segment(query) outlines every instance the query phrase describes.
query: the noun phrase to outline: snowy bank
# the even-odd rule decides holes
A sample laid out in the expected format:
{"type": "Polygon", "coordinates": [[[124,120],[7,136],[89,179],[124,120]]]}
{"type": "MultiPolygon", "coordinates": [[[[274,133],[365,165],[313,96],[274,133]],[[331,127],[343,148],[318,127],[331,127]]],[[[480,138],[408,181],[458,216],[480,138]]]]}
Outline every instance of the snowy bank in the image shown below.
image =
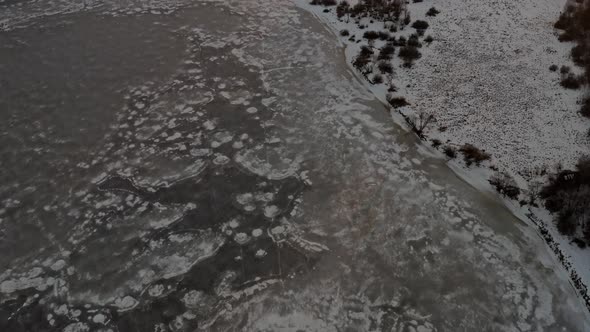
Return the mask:
{"type": "MultiPolygon", "coordinates": [[[[534,183],[539,181],[544,169],[552,169],[557,163],[570,169],[580,156],[589,152],[589,141],[586,135],[590,122],[577,113],[582,94],[577,91],[566,90],[559,86],[560,75],[549,70],[552,65],[567,65],[577,70],[569,58],[572,43],[560,43],[553,25],[567,1],[529,0],[517,2],[504,0],[491,2],[448,0],[439,2],[427,1],[407,4],[412,20],[426,20],[430,26],[424,34],[433,37],[433,43],[422,42],[421,57],[411,68],[404,67],[397,53],[393,58],[394,75],[386,76],[384,85],[370,83],[377,71],[365,75],[351,68],[381,102],[387,103],[388,80],[397,90],[389,93],[406,99],[411,104],[391,113],[394,121],[403,125],[418,114],[433,114],[437,121],[423,132],[431,140],[438,140],[444,145],[458,147],[464,144],[471,144],[491,154],[492,160],[483,164],[487,167],[466,167],[462,161],[451,161],[449,165],[462,178],[481,190],[493,190],[487,179],[497,170],[510,174],[525,191],[534,183]],[[441,12],[433,17],[425,15],[433,6],[441,12]]],[[[590,303],[586,288],[590,281],[590,255],[559,234],[546,210],[518,204],[514,201],[503,199],[507,206],[520,218],[535,229],[567,272],[572,283],[590,310],[590,303]]],[[[334,7],[312,6],[305,0],[296,0],[297,4],[311,12],[330,27],[343,45],[347,61],[350,65],[368,40],[361,38],[366,31],[384,31],[386,23],[364,18],[359,21],[352,18],[337,19],[334,7]],[[342,30],[348,30],[348,36],[339,36],[342,30]]],[[[408,37],[417,31],[407,26],[392,35],[408,37]]],[[[384,45],[385,41],[376,40],[371,44],[376,51],[384,45]]]]}

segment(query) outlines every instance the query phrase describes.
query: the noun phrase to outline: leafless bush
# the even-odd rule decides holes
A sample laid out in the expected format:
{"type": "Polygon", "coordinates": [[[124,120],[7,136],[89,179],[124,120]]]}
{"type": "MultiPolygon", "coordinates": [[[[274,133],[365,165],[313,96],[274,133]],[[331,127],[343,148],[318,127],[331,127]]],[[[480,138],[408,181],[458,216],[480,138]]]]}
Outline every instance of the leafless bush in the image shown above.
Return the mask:
{"type": "MultiPolygon", "coordinates": [[[[572,60],[578,65],[586,67],[586,71],[585,75],[581,77],[567,76],[562,78],[561,85],[566,88],[573,89],[579,89],[583,83],[590,83],[590,40],[588,39],[590,35],[590,1],[586,0],[577,0],[575,4],[569,5],[561,15],[559,19],[555,24],[555,28],[564,31],[559,37],[559,41],[575,41],[577,44],[571,51],[572,60]]],[[[562,71],[562,74],[568,74],[569,70],[566,72],[562,71]]],[[[584,113],[584,109],[580,112],[584,113]]]]}
{"type": "Polygon", "coordinates": [[[483,161],[492,159],[490,155],[484,151],[470,144],[464,144],[459,150],[464,156],[464,161],[469,167],[473,163],[479,166],[483,161]]]}
{"type": "Polygon", "coordinates": [[[413,62],[421,57],[421,54],[417,48],[418,47],[412,46],[406,46],[402,48],[401,48],[398,55],[404,60],[404,64],[408,67],[412,66],[413,62]]]}
{"type": "Polygon", "coordinates": [[[569,66],[567,66],[563,65],[560,69],[560,73],[563,75],[570,73],[571,69],[569,66]]]}
{"type": "Polygon", "coordinates": [[[429,26],[429,24],[425,21],[421,20],[417,20],[412,24],[412,28],[416,29],[417,30],[426,30],[429,26]]]}
{"type": "Polygon", "coordinates": [[[315,5],[332,6],[336,5],[336,0],[312,0],[310,3],[310,4],[315,5]]]}
{"type": "Polygon", "coordinates": [[[386,43],[380,50],[380,52],[378,56],[378,60],[390,60],[395,51],[395,47],[390,43],[386,43]]]}
{"type": "Polygon", "coordinates": [[[378,32],[370,30],[371,31],[365,31],[363,35],[363,38],[368,39],[369,41],[378,39],[379,37],[379,36],[378,32]]]}
{"type": "Polygon", "coordinates": [[[388,103],[394,108],[398,108],[403,107],[409,105],[409,104],[404,97],[394,97],[393,95],[389,94],[386,96],[388,103]]]}
{"type": "Polygon", "coordinates": [[[520,189],[512,177],[505,173],[496,172],[489,180],[489,182],[498,192],[507,197],[513,199],[517,199],[520,194],[520,189]]]}
{"type": "Polygon", "coordinates": [[[424,111],[420,111],[418,114],[412,117],[408,121],[413,130],[421,139],[424,135],[424,131],[431,123],[435,121],[435,118],[433,114],[424,111]]]}
{"type": "Polygon", "coordinates": [[[432,7],[427,11],[426,15],[429,16],[433,17],[439,14],[441,12],[434,7],[432,7]]]}
{"type": "Polygon", "coordinates": [[[558,229],[562,234],[573,235],[581,232],[584,236],[587,243],[590,239],[590,158],[586,157],[581,157],[573,170],[560,170],[556,173],[551,175],[547,184],[540,192],[540,197],[545,200],[545,207],[551,212],[556,214],[556,221],[558,229]]]}
{"type": "Polygon", "coordinates": [[[569,73],[563,77],[560,83],[563,88],[569,89],[576,90],[581,88],[582,84],[581,78],[571,73],[569,73]]]}
{"type": "Polygon", "coordinates": [[[378,69],[379,69],[381,73],[388,74],[393,74],[393,66],[387,61],[380,61],[378,64],[378,69]]]}
{"type": "Polygon", "coordinates": [[[373,74],[372,84],[382,84],[383,82],[383,76],[379,74],[375,74],[374,76],[373,74]]]}
{"type": "Polygon", "coordinates": [[[443,151],[446,156],[452,159],[456,158],[457,156],[457,152],[455,148],[451,146],[448,145],[444,147],[443,151]]]}
{"type": "Polygon", "coordinates": [[[420,43],[418,34],[412,34],[409,38],[407,44],[409,46],[418,48],[422,47],[422,44],[420,43]]]}
{"type": "Polygon", "coordinates": [[[582,103],[582,106],[580,112],[584,117],[590,118],[590,96],[587,96],[582,103]]]}

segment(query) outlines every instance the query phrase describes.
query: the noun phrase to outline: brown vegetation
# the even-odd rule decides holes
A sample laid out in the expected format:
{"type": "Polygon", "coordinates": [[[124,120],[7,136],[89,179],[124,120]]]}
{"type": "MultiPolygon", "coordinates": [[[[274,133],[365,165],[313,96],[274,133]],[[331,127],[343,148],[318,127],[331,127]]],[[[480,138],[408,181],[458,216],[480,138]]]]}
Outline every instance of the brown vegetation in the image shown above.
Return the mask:
{"type": "Polygon", "coordinates": [[[465,163],[469,166],[473,163],[479,166],[482,162],[491,158],[489,154],[482,150],[470,144],[464,144],[459,150],[464,156],[465,163]]]}
{"type": "Polygon", "coordinates": [[[548,184],[540,190],[540,197],[545,200],[545,206],[548,210],[556,215],[556,221],[558,230],[563,234],[575,236],[582,236],[588,244],[590,241],[590,158],[582,156],[579,160],[574,170],[562,170],[550,176],[548,184]]]}
{"type": "MultiPolygon", "coordinates": [[[[561,85],[567,88],[579,88],[584,84],[588,85],[590,81],[590,0],[578,0],[573,5],[569,5],[559,18],[555,24],[555,28],[563,31],[560,36],[559,41],[574,41],[577,45],[571,49],[571,55],[572,59],[577,65],[585,68],[585,73],[578,77],[571,75],[568,67],[562,67],[561,75],[570,74],[562,78],[561,85]]],[[[584,98],[582,105],[582,109],[580,112],[582,115],[590,113],[590,98],[584,98]]]]}

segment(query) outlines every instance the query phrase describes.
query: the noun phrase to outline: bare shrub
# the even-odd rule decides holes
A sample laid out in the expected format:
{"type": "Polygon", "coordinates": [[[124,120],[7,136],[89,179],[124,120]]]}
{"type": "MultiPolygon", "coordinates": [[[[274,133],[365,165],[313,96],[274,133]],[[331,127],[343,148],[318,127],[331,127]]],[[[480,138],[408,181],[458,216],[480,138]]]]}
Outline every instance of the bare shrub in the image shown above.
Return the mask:
{"type": "Polygon", "coordinates": [[[567,66],[563,65],[560,69],[560,73],[564,75],[570,73],[571,69],[569,66],[567,66]]]}
{"type": "Polygon", "coordinates": [[[386,31],[379,31],[378,34],[378,38],[383,41],[387,40],[392,36],[386,31]]]}
{"type": "Polygon", "coordinates": [[[433,17],[439,14],[441,12],[434,7],[432,7],[427,11],[426,16],[428,16],[433,17]]]}
{"type": "Polygon", "coordinates": [[[409,104],[404,97],[395,97],[392,95],[388,94],[386,98],[387,98],[388,103],[394,108],[398,108],[403,107],[409,105],[409,104]]]}
{"type": "Polygon", "coordinates": [[[580,111],[580,114],[585,117],[590,118],[590,97],[586,97],[583,102],[582,105],[582,107],[580,111]]]}
{"type": "Polygon", "coordinates": [[[392,57],[395,51],[395,47],[390,43],[386,43],[380,50],[380,52],[378,56],[378,60],[390,60],[392,57]]]}
{"type": "Polygon", "coordinates": [[[368,46],[364,45],[362,47],[361,45],[360,56],[370,56],[374,53],[372,48],[368,46]]]}
{"type": "Polygon", "coordinates": [[[337,0],[312,0],[310,3],[310,4],[315,5],[332,6],[334,6],[337,4],[336,1],[337,0]]]}
{"type": "MultiPolygon", "coordinates": [[[[585,67],[586,71],[584,75],[580,77],[576,77],[572,75],[562,77],[561,85],[566,88],[571,89],[576,89],[580,88],[582,84],[586,84],[590,83],[590,41],[588,36],[590,36],[590,1],[584,0],[576,0],[575,4],[570,4],[560,16],[558,21],[555,24],[555,28],[564,31],[559,37],[559,41],[573,41],[578,44],[571,49],[571,58],[577,65],[585,67]]],[[[587,113],[587,110],[581,109],[580,113],[587,113]]],[[[581,108],[584,108],[588,104],[584,103],[581,108]]],[[[570,72],[561,71],[564,75],[570,72]]]]}
{"type": "Polygon", "coordinates": [[[557,29],[563,30],[567,29],[572,25],[573,21],[571,14],[566,11],[567,12],[562,13],[559,18],[557,22],[553,26],[557,29]]]}
{"type": "Polygon", "coordinates": [[[382,84],[383,82],[383,76],[380,74],[375,74],[374,76],[373,74],[372,84],[382,84]]]}
{"type": "Polygon", "coordinates": [[[558,38],[559,41],[562,42],[570,42],[575,40],[575,36],[568,32],[563,32],[565,33],[560,34],[558,38]]]}
{"type": "Polygon", "coordinates": [[[381,73],[388,74],[393,74],[393,66],[387,61],[380,61],[378,64],[378,69],[379,69],[381,73]]]}
{"type": "Polygon", "coordinates": [[[571,51],[571,57],[575,64],[579,66],[586,66],[589,62],[588,58],[590,57],[590,51],[587,46],[586,43],[580,43],[572,48],[571,51]]]}
{"type": "Polygon", "coordinates": [[[358,70],[363,73],[367,73],[370,72],[370,66],[371,62],[370,58],[361,56],[359,55],[354,59],[352,65],[358,70]]]}
{"type": "Polygon", "coordinates": [[[406,14],[403,21],[403,25],[405,26],[409,25],[410,21],[411,23],[411,18],[409,12],[406,12],[406,14]]]}
{"type": "Polygon", "coordinates": [[[402,48],[401,48],[399,52],[398,56],[404,60],[404,62],[405,66],[410,67],[412,66],[413,62],[421,57],[421,54],[416,46],[406,46],[402,48]]]}
{"type": "Polygon", "coordinates": [[[564,234],[569,235],[573,235],[578,232],[582,232],[587,243],[590,239],[590,157],[581,157],[578,161],[574,170],[558,170],[556,174],[550,174],[548,182],[540,191],[539,196],[545,200],[545,207],[551,212],[556,214],[555,220],[559,231],[564,234]]]}
{"type": "Polygon", "coordinates": [[[445,155],[451,159],[453,159],[457,157],[457,152],[455,148],[451,146],[448,145],[444,147],[443,151],[445,155]]]}
{"type": "Polygon", "coordinates": [[[489,183],[501,194],[511,199],[517,199],[520,194],[520,189],[516,183],[514,179],[505,173],[496,172],[489,180],[489,183]]]}
{"type": "Polygon", "coordinates": [[[410,118],[408,122],[412,128],[412,129],[419,137],[423,138],[424,131],[432,122],[436,121],[434,115],[421,110],[418,114],[410,118]]]}
{"type": "Polygon", "coordinates": [[[562,78],[562,79],[560,83],[563,88],[575,90],[580,89],[582,84],[580,78],[575,76],[575,75],[571,73],[566,75],[562,78]]]}
{"type": "Polygon", "coordinates": [[[418,48],[422,47],[422,44],[420,43],[418,34],[412,34],[409,38],[407,44],[409,46],[418,48]]]}
{"type": "Polygon", "coordinates": [[[416,29],[417,30],[426,30],[429,26],[429,25],[426,21],[418,20],[412,24],[412,28],[416,29]]]}
{"type": "Polygon", "coordinates": [[[363,38],[370,40],[375,40],[379,38],[379,34],[375,31],[369,30],[371,31],[365,31],[363,35],[363,38]]]}
{"type": "Polygon", "coordinates": [[[350,6],[347,1],[343,1],[339,3],[336,9],[337,17],[340,18],[344,17],[345,15],[349,17],[350,13],[350,6]]]}
{"type": "Polygon", "coordinates": [[[473,163],[479,166],[483,161],[492,159],[490,155],[484,151],[470,144],[464,144],[459,150],[464,156],[464,161],[469,167],[473,163]]]}
{"type": "Polygon", "coordinates": [[[343,36],[349,36],[350,34],[348,30],[344,29],[340,31],[340,35],[343,36]]]}

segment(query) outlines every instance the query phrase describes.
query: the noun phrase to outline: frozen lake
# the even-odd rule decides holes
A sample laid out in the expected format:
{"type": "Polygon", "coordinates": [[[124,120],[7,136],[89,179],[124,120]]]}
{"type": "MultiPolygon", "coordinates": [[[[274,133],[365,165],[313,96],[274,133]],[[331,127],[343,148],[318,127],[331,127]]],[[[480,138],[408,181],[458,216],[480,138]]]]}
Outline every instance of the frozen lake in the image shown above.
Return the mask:
{"type": "Polygon", "coordinates": [[[10,0],[0,3],[0,21],[20,26],[0,32],[0,196],[0,331],[8,331],[448,331],[589,331],[589,317],[563,272],[534,231],[511,214],[492,194],[478,191],[460,179],[410,133],[392,123],[386,107],[377,101],[350,72],[335,36],[308,14],[287,0],[264,2],[243,0],[184,3],[137,2],[80,4],[10,0]],[[73,13],[46,16],[42,14],[69,10],[73,13]]]}

